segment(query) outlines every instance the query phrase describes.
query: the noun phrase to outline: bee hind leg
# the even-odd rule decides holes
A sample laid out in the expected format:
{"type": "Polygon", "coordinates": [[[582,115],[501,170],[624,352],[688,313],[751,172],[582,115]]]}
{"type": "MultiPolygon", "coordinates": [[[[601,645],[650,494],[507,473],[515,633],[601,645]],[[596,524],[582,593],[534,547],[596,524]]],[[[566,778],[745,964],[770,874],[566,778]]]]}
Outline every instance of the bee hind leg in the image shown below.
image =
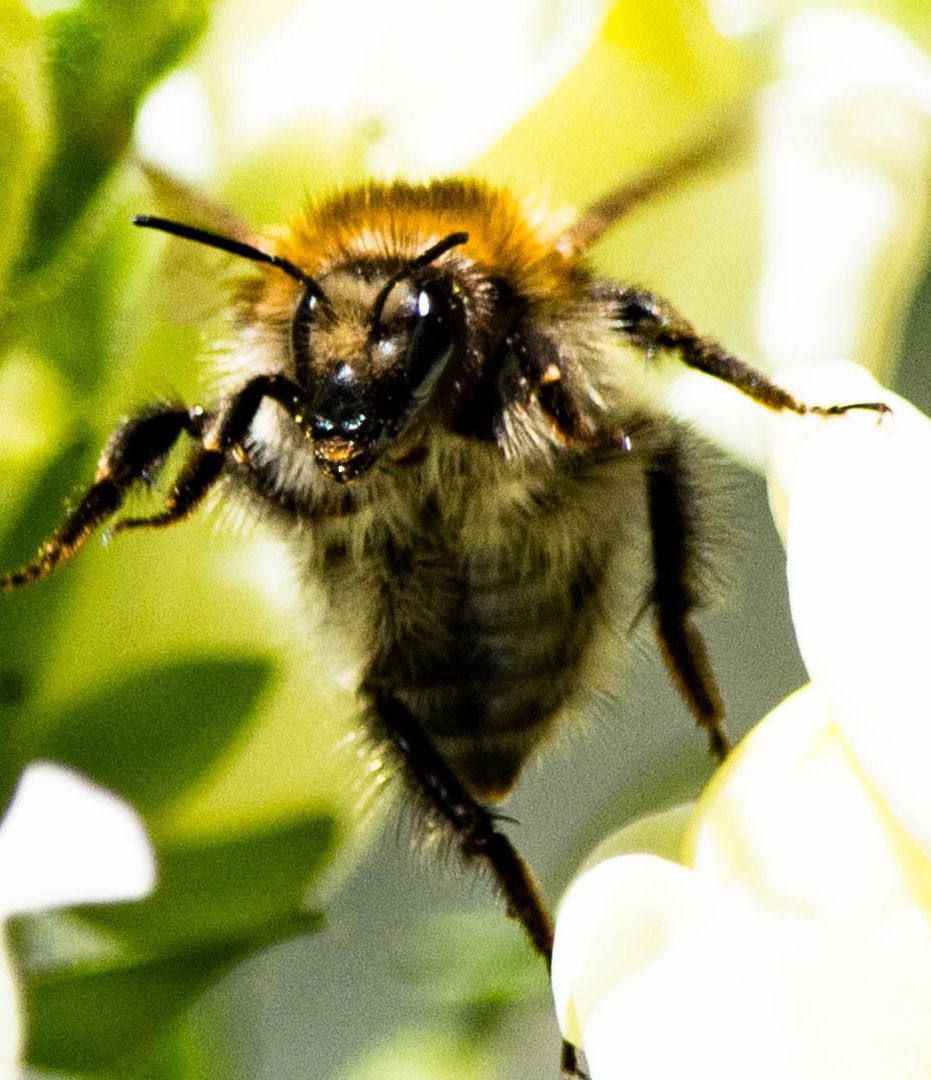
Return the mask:
{"type": "MultiPolygon", "coordinates": [[[[463,855],[468,860],[479,859],[484,862],[505,902],[508,915],[520,923],[534,948],[550,970],[553,942],[553,925],[532,872],[507,836],[496,827],[499,818],[473,798],[424,733],[413,715],[397,697],[369,689],[370,698],[383,731],[402,760],[410,782],[426,802],[431,813],[438,816],[453,830],[463,855]]],[[[562,1052],[562,1070],[565,1077],[583,1077],[574,1046],[564,1041],[562,1052]]]]}

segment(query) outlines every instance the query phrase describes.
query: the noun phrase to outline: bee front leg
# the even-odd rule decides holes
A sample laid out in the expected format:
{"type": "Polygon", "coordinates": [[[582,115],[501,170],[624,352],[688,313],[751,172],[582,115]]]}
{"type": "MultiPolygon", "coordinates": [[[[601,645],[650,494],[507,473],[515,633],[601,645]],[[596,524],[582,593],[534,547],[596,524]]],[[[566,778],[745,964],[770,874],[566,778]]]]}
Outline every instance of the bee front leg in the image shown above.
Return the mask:
{"type": "Polygon", "coordinates": [[[127,493],[138,481],[149,479],[157,472],[165,457],[183,433],[198,437],[205,419],[203,412],[173,405],[155,405],[124,421],[110,439],[100,459],[94,481],[57,533],[41,547],[35,560],[24,568],[0,578],[0,590],[10,590],[28,585],[51,574],[55,568],[75,555],[95,531],[121,507],[127,493]]]}
{"type": "Polygon", "coordinates": [[[249,381],[221,408],[203,433],[200,446],[193,452],[177,477],[162,512],[148,517],[127,518],[115,523],[114,532],[147,527],[165,527],[185,518],[196,509],[221,473],[229,453],[244,440],[264,398],[276,399],[293,415],[299,411],[301,393],[298,387],[283,375],[259,375],[249,381]]]}
{"type": "MultiPolygon", "coordinates": [[[[533,947],[550,969],[553,943],[553,925],[532,872],[507,836],[496,828],[496,816],[472,797],[426,736],[410,710],[396,697],[367,688],[382,729],[402,761],[411,784],[426,802],[430,811],[451,827],[465,859],[482,859],[505,901],[507,913],[522,925],[533,947]]],[[[563,1042],[562,1067],[565,1076],[583,1077],[573,1045],[563,1042]]]]}

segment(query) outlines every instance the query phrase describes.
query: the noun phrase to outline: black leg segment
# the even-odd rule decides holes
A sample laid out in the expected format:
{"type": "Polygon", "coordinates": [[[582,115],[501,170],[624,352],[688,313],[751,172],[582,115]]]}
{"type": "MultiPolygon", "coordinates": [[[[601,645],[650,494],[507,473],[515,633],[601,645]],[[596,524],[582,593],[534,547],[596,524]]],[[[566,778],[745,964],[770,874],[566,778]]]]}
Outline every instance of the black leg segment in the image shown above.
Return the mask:
{"type": "MultiPolygon", "coordinates": [[[[423,732],[410,710],[394,696],[370,690],[370,699],[380,725],[407,772],[409,782],[425,801],[431,813],[451,827],[464,858],[483,860],[505,902],[507,913],[522,925],[534,949],[544,960],[549,971],[552,955],[553,927],[532,872],[506,835],[498,829],[495,815],[472,797],[423,732]]],[[[564,1042],[562,1065],[565,1076],[582,1076],[574,1047],[564,1042]]]]}
{"type": "Polygon", "coordinates": [[[628,287],[607,286],[598,290],[598,295],[607,300],[610,319],[619,333],[649,354],[661,349],[676,351],[685,364],[728,383],[757,402],[775,411],[788,411],[800,414],[837,415],[856,409],[872,410],[881,415],[891,410],[882,402],[866,402],[831,406],[810,405],[797,399],[742,360],[727,351],[715,340],[702,336],[665,300],[652,293],[628,287]]]}
{"type": "Polygon", "coordinates": [[[300,409],[300,392],[296,385],[282,375],[262,375],[252,379],[232,397],[223,411],[219,413],[205,433],[200,446],[194,451],[179,474],[166,501],[165,509],[161,513],[147,517],[123,519],[116,524],[114,532],[147,527],[165,527],[185,518],[196,509],[222,472],[228,453],[244,440],[260,406],[265,398],[277,400],[294,416],[300,409]]]}
{"type": "Polygon", "coordinates": [[[155,405],[122,423],[111,438],[100,459],[94,482],[56,534],[41,547],[35,560],[24,568],[0,578],[0,590],[10,590],[28,585],[47,576],[61,563],[66,561],[79,551],[94,532],[121,507],[127,493],[139,480],[151,480],[182,433],[198,437],[204,420],[204,413],[178,406],[155,405]]]}
{"type": "Polygon", "coordinates": [[[223,411],[215,414],[175,405],[153,405],[122,423],[109,441],[101,457],[94,482],[58,532],[40,548],[35,560],[24,568],[0,578],[0,590],[10,590],[28,585],[50,574],[60,564],[75,555],[95,531],[121,508],[126,496],[139,481],[151,481],[183,433],[200,442],[177,477],[162,513],[146,518],[123,519],[114,526],[114,531],[145,526],[165,526],[181,519],[195,509],[221,473],[228,453],[243,441],[262,401],[268,397],[280,402],[292,416],[300,415],[301,399],[299,388],[283,375],[274,374],[255,377],[232,397],[223,411]]]}
{"type": "Polygon", "coordinates": [[[654,582],[652,601],[658,638],[666,665],[699,726],[707,731],[711,752],[722,760],[730,749],[723,730],[724,710],[719,691],[710,666],[704,641],[692,622],[691,615],[699,600],[695,579],[695,558],[687,483],[688,463],[682,460],[683,450],[675,443],[657,453],[648,476],[648,498],[654,562],[654,582]]]}

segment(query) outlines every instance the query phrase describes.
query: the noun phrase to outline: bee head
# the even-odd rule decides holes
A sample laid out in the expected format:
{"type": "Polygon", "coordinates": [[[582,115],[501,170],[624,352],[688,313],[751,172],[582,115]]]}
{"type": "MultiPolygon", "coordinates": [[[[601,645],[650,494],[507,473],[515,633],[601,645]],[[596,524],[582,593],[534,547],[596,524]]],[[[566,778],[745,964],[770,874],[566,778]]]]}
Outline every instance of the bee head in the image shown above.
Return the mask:
{"type": "Polygon", "coordinates": [[[464,310],[459,288],[453,276],[433,264],[450,248],[466,242],[467,234],[455,232],[391,274],[372,274],[365,264],[337,268],[305,291],[292,324],[292,348],[298,383],[307,391],[307,414],[303,420],[318,464],[332,478],[345,482],[365,474],[410,427],[427,402],[464,333],[464,310]]]}
{"type": "Polygon", "coordinates": [[[426,401],[464,333],[464,306],[454,277],[434,264],[444,253],[468,241],[467,232],[452,233],[391,272],[360,263],[336,268],[318,281],[285,257],[264,251],[249,242],[159,217],[141,215],[133,218],[134,224],[167,232],[283,271],[304,288],[291,325],[291,347],[297,382],[306,395],[300,423],[313,443],[316,462],[331,477],[343,483],[366,473],[410,426],[426,401]]]}

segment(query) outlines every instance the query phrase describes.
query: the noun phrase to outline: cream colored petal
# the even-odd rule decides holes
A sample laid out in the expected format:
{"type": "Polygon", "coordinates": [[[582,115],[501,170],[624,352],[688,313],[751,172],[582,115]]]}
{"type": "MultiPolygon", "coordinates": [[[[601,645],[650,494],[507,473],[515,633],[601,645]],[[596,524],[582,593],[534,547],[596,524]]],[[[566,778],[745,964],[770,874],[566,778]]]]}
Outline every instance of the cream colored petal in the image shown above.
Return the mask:
{"type": "Polygon", "coordinates": [[[806,916],[880,918],[892,907],[923,902],[929,886],[926,861],[912,855],[908,836],[899,828],[883,802],[867,783],[841,736],[823,696],[811,685],[789,697],[759,724],[720,771],[696,808],[691,840],[693,866],[699,874],[734,885],[757,904],[806,916]]]}
{"type": "Polygon", "coordinates": [[[575,881],[559,914],[554,959],[554,990],[564,1034],[584,1046],[592,1080],[663,1080],[675,1076],[712,1076],[719,1080],[878,1080],[920,1080],[931,1071],[931,933],[923,913],[909,904],[891,906],[881,918],[845,914],[828,920],[748,900],[747,894],[700,874],[650,856],[612,857],[575,881]]]}
{"type": "Polygon", "coordinates": [[[156,872],[154,854],[143,823],[134,810],[120,798],[67,768],[42,762],[27,767],[0,830],[0,917],[22,912],[86,902],[135,899],[146,895],[155,884],[156,872]]]}
{"type": "Polygon", "coordinates": [[[931,801],[928,797],[928,778],[931,773],[931,702],[927,674],[929,653],[928,616],[931,606],[931,492],[928,475],[931,458],[931,422],[906,402],[887,392],[853,366],[834,365],[792,378],[791,389],[811,400],[842,401],[882,398],[895,410],[879,424],[868,412],[827,419],[774,417],[767,423],[771,454],[771,496],[786,537],[790,602],[800,648],[812,680],[826,699],[850,749],[877,792],[926,856],[931,855],[931,801]]]}
{"type": "Polygon", "coordinates": [[[785,24],[780,50],[784,76],[770,89],[761,124],[761,170],[764,193],[766,251],[758,310],[758,332],[769,368],[810,364],[828,357],[856,357],[871,366],[887,361],[889,321],[900,309],[902,281],[918,267],[928,215],[927,175],[931,145],[931,60],[902,30],[866,12],[806,6],[785,24]]]}
{"type": "Polygon", "coordinates": [[[684,868],[652,855],[633,854],[609,858],[589,870],[573,883],[560,906],[553,959],[552,980],[559,1021],[564,1034],[571,1042],[582,1043],[593,1014],[602,1007],[605,997],[617,993],[619,987],[643,978],[655,979],[654,974],[690,937],[702,937],[706,923],[715,917],[715,889],[684,868]]]}

